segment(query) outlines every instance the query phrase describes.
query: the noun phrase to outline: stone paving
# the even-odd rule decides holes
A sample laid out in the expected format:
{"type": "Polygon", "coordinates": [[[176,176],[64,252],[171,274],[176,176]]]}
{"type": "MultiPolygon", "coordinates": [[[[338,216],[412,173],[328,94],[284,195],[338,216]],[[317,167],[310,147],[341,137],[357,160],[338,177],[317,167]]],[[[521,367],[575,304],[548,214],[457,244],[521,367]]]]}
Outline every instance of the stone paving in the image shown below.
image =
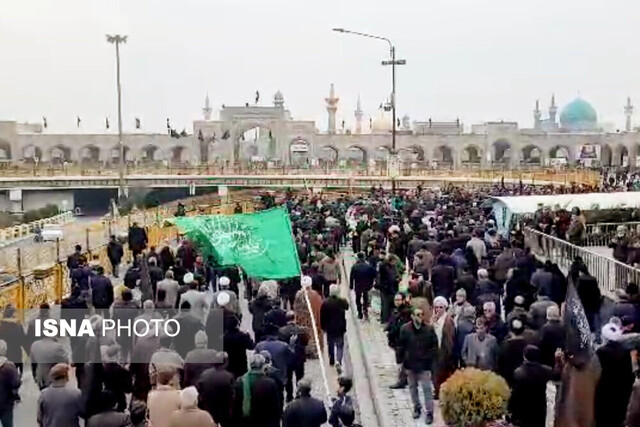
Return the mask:
{"type": "MultiPolygon", "coordinates": [[[[369,381],[371,381],[375,395],[374,399],[377,404],[377,409],[381,427],[420,426],[425,426],[424,410],[420,419],[416,420],[412,419],[413,407],[408,388],[397,390],[393,390],[389,387],[397,381],[397,366],[395,360],[395,355],[387,343],[387,337],[379,320],[379,299],[372,291],[372,306],[369,311],[370,321],[358,321],[359,336],[360,340],[359,345],[363,348],[367,365],[370,371],[369,381]]],[[[438,406],[438,402],[436,400],[433,426],[444,426],[438,406]]],[[[349,271],[354,261],[354,255],[349,251],[344,253],[345,268],[349,271]]],[[[354,293],[350,292],[351,304],[355,310],[355,298],[354,293]]],[[[421,392],[421,401],[424,401],[421,392]]]]}

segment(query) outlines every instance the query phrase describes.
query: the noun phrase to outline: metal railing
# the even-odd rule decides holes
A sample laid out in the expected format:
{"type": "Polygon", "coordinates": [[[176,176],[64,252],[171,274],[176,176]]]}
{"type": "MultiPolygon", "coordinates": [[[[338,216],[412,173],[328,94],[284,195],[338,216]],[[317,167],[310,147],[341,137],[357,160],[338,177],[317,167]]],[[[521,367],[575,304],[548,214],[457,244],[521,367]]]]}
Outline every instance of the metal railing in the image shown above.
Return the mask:
{"type": "Polygon", "coordinates": [[[611,258],[593,252],[585,248],[574,245],[566,241],[529,228],[524,228],[525,243],[536,256],[555,262],[562,269],[567,273],[576,257],[580,256],[586,265],[590,274],[596,278],[601,289],[605,293],[613,294],[617,289],[625,288],[629,282],[640,283],[640,270],[611,258]]]}
{"type": "Polygon", "coordinates": [[[582,246],[592,247],[593,246],[608,246],[611,241],[615,236],[617,231],[618,226],[625,226],[627,229],[627,235],[633,237],[640,234],[640,221],[633,222],[603,223],[598,223],[586,224],[585,237],[584,242],[582,246]]]}
{"type": "MultiPolygon", "coordinates": [[[[369,167],[362,165],[339,167],[333,165],[324,167],[314,166],[305,167],[291,166],[267,167],[247,165],[227,167],[213,164],[196,166],[183,165],[174,167],[163,165],[128,164],[126,168],[126,175],[347,175],[380,177],[388,175],[386,167],[369,167]]],[[[542,182],[552,182],[556,184],[570,185],[571,183],[595,185],[601,182],[601,176],[599,172],[591,170],[559,170],[541,168],[497,169],[480,169],[471,167],[447,168],[433,168],[425,165],[417,164],[400,168],[400,176],[466,177],[472,178],[521,180],[525,184],[534,184],[542,182]]],[[[16,165],[0,169],[0,177],[38,177],[61,176],[118,176],[118,169],[107,167],[84,167],[80,165],[70,165],[66,167],[32,167],[16,165]]]]}

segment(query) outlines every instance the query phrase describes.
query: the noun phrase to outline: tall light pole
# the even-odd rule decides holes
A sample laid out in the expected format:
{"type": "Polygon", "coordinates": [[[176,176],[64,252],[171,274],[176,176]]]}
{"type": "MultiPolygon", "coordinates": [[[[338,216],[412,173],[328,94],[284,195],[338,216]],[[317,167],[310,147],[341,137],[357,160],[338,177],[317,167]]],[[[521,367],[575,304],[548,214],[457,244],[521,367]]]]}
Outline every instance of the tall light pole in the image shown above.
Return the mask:
{"type": "Polygon", "coordinates": [[[118,140],[120,156],[119,173],[119,177],[118,200],[121,200],[125,195],[125,182],[124,178],[125,172],[125,153],[122,135],[122,122],[121,99],[120,61],[120,56],[119,47],[121,43],[126,43],[127,39],[127,35],[106,35],[107,41],[110,43],[115,45],[116,55],[117,90],[118,122],[118,140]]]}
{"type": "MultiPolygon", "coordinates": [[[[392,73],[392,82],[391,101],[390,101],[392,113],[392,150],[391,148],[390,156],[397,165],[397,156],[398,152],[396,146],[396,69],[396,65],[405,65],[407,60],[396,60],[395,47],[391,41],[387,38],[370,34],[347,30],[343,28],[334,28],[333,31],[341,33],[350,34],[384,41],[388,43],[390,51],[390,61],[382,61],[382,65],[391,65],[392,73]]],[[[395,193],[395,176],[391,176],[392,182],[392,189],[395,193]]]]}

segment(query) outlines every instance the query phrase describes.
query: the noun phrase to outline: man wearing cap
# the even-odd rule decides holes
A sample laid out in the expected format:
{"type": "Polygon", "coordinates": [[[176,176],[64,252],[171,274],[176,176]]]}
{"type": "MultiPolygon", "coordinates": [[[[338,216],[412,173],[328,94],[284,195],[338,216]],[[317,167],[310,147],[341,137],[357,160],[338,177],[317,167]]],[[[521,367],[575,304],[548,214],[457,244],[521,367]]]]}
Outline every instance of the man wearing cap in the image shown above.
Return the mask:
{"type": "Polygon", "coordinates": [[[319,293],[311,288],[312,284],[312,279],[308,276],[303,276],[301,280],[302,288],[296,295],[294,304],[295,320],[296,324],[304,327],[311,340],[308,352],[314,359],[318,355],[317,350],[318,346],[322,352],[324,345],[324,341],[321,334],[322,332],[320,322],[320,313],[323,300],[319,293]],[[313,320],[310,314],[307,302],[308,298],[313,314],[313,320]],[[316,334],[320,342],[316,343],[316,334]],[[314,327],[316,332],[314,334],[314,327]]]}
{"type": "Polygon", "coordinates": [[[282,410],[282,402],[278,402],[278,392],[276,382],[264,373],[265,361],[264,357],[259,354],[253,354],[250,359],[249,363],[250,371],[245,374],[236,381],[232,414],[235,426],[248,426],[279,427],[282,410]]]}
{"type": "Polygon", "coordinates": [[[184,359],[188,352],[195,348],[195,343],[194,338],[197,332],[202,331],[204,328],[201,318],[197,318],[191,307],[190,302],[186,300],[181,303],[180,312],[172,318],[177,321],[179,325],[179,333],[173,339],[173,347],[184,359]]]}
{"type": "Polygon", "coordinates": [[[196,333],[194,338],[195,348],[187,353],[184,362],[184,374],[183,387],[191,386],[196,384],[202,373],[206,370],[215,366],[215,362],[221,358],[216,350],[207,348],[208,344],[208,335],[203,331],[201,330],[196,333]]]}
{"type": "Polygon", "coordinates": [[[511,385],[513,380],[513,373],[522,364],[523,351],[527,344],[526,340],[524,339],[523,334],[525,327],[524,323],[518,319],[514,319],[510,324],[510,334],[508,338],[500,344],[498,358],[497,372],[511,385]]]}
{"type": "Polygon", "coordinates": [[[83,405],[81,392],[79,388],[67,386],[69,375],[69,365],[63,363],[54,365],[51,369],[50,374],[52,383],[40,393],[38,400],[37,415],[38,426],[43,427],[59,427],[57,426],[79,427],[79,420],[83,415],[83,405]]]}
{"type": "Polygon", "coordinates": [[[242,314],[237,294],[232,290],[230,288],[230,280],[227,276],[222,276],[219,280],[219,291],[215,292],[213,296],[213,304],[215,308],[222,308],[223,306],[227,309],[233,312],[241,318],[242,318],[242,314]],[[229,298],[224,298],[220,299],[220,296],[224,294],[229,298]],[[227,301],[223,304],[221,304],[221,301],[227,301]]]}
{"type": "Polygon", "coordinates": [[[171,307],[176,307],[176,304],[178,296],[178,291],[180,287],[179,283],[174,279],[174,273],[171,269],[165,272],[165,279],[158,282],[157,287],[158,291],[163,289],[166,295],[165,300],[171,307]]]}

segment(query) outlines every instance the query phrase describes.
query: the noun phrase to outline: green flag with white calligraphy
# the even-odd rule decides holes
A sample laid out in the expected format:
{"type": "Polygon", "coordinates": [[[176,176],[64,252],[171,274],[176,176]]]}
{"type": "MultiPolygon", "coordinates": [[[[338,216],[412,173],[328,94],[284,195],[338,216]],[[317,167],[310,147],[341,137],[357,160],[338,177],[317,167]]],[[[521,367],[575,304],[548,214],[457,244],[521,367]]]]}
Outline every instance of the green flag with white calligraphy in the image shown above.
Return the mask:
{"type": "Polygon", "coordinates": [[[230,215],[205,215],[175,218],[170,220],[191,240],[202,250],[205,256],[213,255],[220,266],[238,265],[243,268],[249,276],[266,279],[279,279],[300,276],[300,265],[296,247],[293,237],[288,212],[283,208],[275,208],[255,213],[230,215]]]}

